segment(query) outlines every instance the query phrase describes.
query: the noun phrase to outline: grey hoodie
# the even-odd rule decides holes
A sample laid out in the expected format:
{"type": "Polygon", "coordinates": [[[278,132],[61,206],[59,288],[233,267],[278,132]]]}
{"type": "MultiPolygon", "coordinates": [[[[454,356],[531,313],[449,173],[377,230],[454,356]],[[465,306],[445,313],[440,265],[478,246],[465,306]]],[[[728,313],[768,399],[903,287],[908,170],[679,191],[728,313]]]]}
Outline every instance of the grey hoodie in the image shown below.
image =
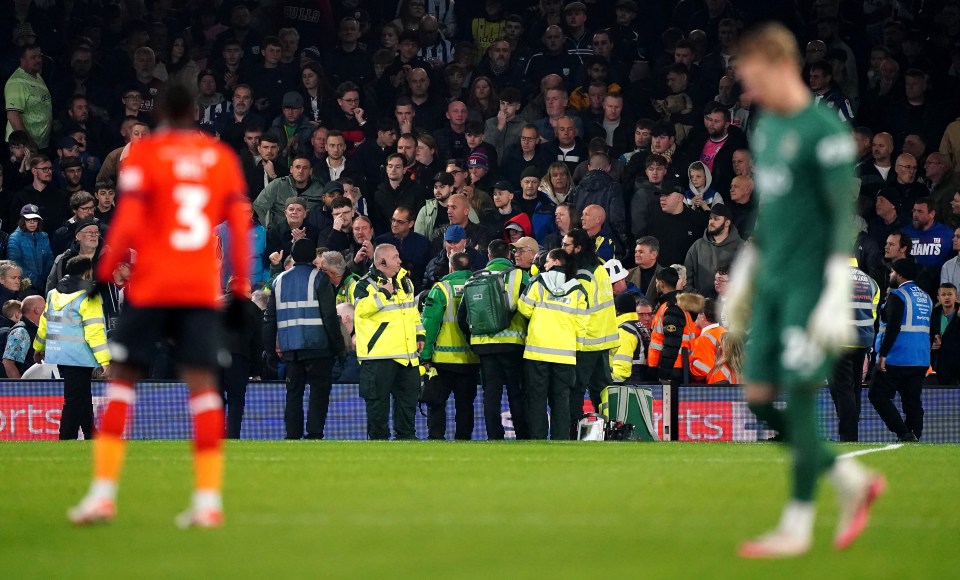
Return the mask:
{"type": "Polygon", "coordinates": [[[717,244],[711,235],[705,232],[703,237],[695,242],[688,251],[684,263],[687,270],[687,282],[686,291],[695,290],[702,295],[706,295],[714,290],[714,277],[718,268],[722,266],[729,266],[745,242],[740,236],[736,227],[731,223],[729,234],[721,243],[717,244]]]}

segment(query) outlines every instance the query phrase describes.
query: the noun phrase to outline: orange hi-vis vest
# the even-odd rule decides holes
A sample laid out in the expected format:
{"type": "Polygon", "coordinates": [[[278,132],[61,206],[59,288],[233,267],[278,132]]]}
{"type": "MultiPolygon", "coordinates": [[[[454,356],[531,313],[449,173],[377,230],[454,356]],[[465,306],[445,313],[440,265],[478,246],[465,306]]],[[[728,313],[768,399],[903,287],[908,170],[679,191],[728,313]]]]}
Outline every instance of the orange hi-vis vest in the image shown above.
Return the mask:
{"type": "Polygon", "coordinates": [[[721,337],[727,330],[718,324],[703,329],[699,337],[695,340],[694,345],[693,352],[691,356],[691,368],[690,370],[692,377],[701,380],[705,380],[715,365],[721,337]]]}
{"type": "Polygon", "coordinates": [[[726,382],[733,385],[740,384],[739,375],[726,365],[721,365],[711,370],[707,377],[707,384],[716,384],[722,382],[726,382]]]}
{"type": "MultiPolygon", "coordinates": [[[[677,329],[669,328],[664,328],[663,320],[666,310],[672,306],[680,308],[676,303],[664,302],[657,311],[653,320],[648,359],[648,365],[655,368],[659,366],[660,359],[664,344],[664,331],[674,333],[677,329]]],[[[682,331],[682,341],[672,368],[680,369],[683,365],[683,352],[685,348],[688,353],[693,352],[696,335],[696,327],[689,313],[681,308],[684,314],[685,322],[682,331]]]]}

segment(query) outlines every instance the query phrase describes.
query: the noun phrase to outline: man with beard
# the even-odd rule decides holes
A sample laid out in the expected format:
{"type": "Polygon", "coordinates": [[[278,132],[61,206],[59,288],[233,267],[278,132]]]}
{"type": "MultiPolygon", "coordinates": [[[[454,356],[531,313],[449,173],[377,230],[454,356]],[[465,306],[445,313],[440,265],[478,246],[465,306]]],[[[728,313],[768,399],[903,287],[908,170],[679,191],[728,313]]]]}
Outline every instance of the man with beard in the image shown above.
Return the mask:
{"type": "Polygon", "coordinates": [[[370,216],[375,230],[382,232],[390,231],[390,225],[393,213],[399,205],[403,205],[418,212],[424,202],[425,197],[422,187],[405,174],[404,169],[407,160],[405,156],[399,153],[394,153],[387,157],[386,166],[386,179],[382,181],[373,195],[373,202],[370,207],[370,216]]]}
{"type": "Polygon", "coordinates": [[[508,39],[502,38],[494,41],[488,49],[485,57],[473,72],[474,77],[483,76],[489,78],[493,86],[498,91],[502,91],[505,87],[522,88],[523,84],[523,71],[518,62],[513,58],[514,52],[508,39]]]}
{"type": "Polygon", "coordinates": [[[713,177],[713,187],[725,197],[724,201],[729,202],[728,192],[735,173],[732,160],[734,152],[747,146],[746,137],[741,129],[730,125],[730,109],[716,102],[706,105],[703,120],[703,130],[690,137],[689,145],[686,149],[691,162],[699,160],[710,170],[713,177]]]}
{"type": "Polygon", "coordinates": [[[216,134],[221,140],[234,148],[238,152],[244,149],[244,130],[252,125],[265,126],[265,119],[258,113],[252,111],[253,95],[251,87],[245,84],[237,84],[232,97],[232,111],[225,112],[214,121],[214,129],[216,134]]]}
{"type": "Polygon", "coordinates": [[[744,243],[732,221],[731,211],[726,204],[716,204],[711,210],[704,236],[695,242],[688,251],[684,263],[687,270],[688,290],[694,290],[702,295],[707,295],[714,287],[715,275],[720,266],[728,266],[733,260],[744,243]]]}

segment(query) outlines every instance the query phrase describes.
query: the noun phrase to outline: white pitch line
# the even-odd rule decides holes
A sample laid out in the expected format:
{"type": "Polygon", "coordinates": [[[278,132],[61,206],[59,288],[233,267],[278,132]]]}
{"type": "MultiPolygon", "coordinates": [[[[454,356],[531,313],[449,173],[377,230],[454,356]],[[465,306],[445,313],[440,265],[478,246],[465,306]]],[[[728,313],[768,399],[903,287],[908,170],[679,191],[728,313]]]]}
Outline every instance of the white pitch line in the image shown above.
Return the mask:
{"type": "Polygon", "coordinates": [[[877,448],[855,451],[843,454],[838,457],[843,458],[854,457],[858,456],[872,453],[890,450],[894,450],[903,447],[903,444],[891,444],[881,448],[877,448]]]}

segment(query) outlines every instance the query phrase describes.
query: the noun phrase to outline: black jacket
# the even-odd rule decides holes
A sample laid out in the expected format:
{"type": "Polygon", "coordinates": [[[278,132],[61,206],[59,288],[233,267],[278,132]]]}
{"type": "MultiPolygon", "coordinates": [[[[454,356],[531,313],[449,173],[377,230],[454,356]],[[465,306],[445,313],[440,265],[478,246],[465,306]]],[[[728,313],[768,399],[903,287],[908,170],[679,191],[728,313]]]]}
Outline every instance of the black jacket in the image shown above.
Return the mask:
{"type": "MultiPolygon", "coordinates": [[[[731,182],[735,176],[733,172],[732,159],[733,154],[736,150],[747,148],[747,140],[745,135],[739,127],[731,125],[728,129],[728,136],[722,147],[718,150],[714,159],[711,173],[713,178],[712,186],[722,197],[725,203],[730,203],[729,195],[731,182]]],[[[706,131],[700,124],[700,129],[695,131],[687,140],[681,153],[686,168],[692,162],[700,160],[701,152],[709,137],[706,131]]]]}
{"type": "Polygon", "coordinates": [[[659,379],[679,379],[674,366],[678,356],[682,356],[681,348],[686,320],[685,313],[677,304],[677,296],[680,291],[672,291],[660,296],[658,302],[658,310],[662,305],[667,304],[662,320],[663,330],[663,341],[661,353],[657,369],[659,379]]]}
{"type": "Polygon", "coordinates": [[[939,366],[938,364],[940,360],[949,361],[955,361],[960,359],[960,315],[955,311],[954,315],[948,324],[944,332],[941,334],[941,324],[940,320],[943,312],[943,307],[938,305],[932,310],[930,334],[931,343],[938,334],[941,338],[941,345],[939,349],[931,351],[931,356],[932,366],[936,371],[939,366]]]}

